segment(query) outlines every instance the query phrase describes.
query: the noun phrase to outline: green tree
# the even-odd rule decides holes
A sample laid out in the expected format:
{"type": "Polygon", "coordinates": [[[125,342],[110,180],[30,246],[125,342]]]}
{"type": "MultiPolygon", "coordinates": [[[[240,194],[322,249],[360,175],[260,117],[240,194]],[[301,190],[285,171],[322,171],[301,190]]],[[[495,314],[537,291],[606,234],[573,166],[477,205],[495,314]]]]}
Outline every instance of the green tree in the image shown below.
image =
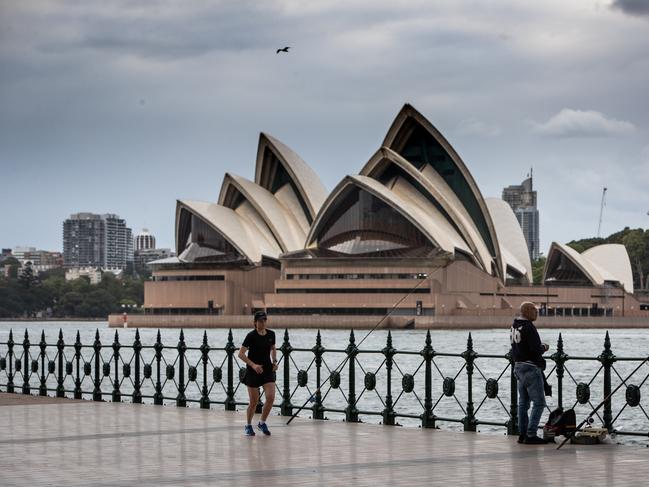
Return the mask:
{"type": "Polygon", "coordinates": [[[36,286],[40,285],[40,279],[35,274],[33,269],[31,263],[27,263],[23,268],[20,274],[18,279],[23,287],[27,289],[30,289],[36,286]]]}
{"type": "Polygon", "coordinates": [[[535,285],[539,285],[543,284],[543,274],[546,261],[546,256],[542,256],[532,262],[533,282],[535,285]]]}
{"type": "Polygon", "coordinates": [[[639,289],[645,289],[645,280],[644,269],[649,269],[649,233],[640,229],[636,229],[628,232],[623,238],[622,241],[626,248],[632,265],[634,276],[634,280],[639,289]]]}
{"type": "Polygon", "coordinates": [[[575,250],[580,253],[582,253],[590,248],[603,244],[608,242],[602,238],[588,238],[569,242],[566,244],[575,250]]]}

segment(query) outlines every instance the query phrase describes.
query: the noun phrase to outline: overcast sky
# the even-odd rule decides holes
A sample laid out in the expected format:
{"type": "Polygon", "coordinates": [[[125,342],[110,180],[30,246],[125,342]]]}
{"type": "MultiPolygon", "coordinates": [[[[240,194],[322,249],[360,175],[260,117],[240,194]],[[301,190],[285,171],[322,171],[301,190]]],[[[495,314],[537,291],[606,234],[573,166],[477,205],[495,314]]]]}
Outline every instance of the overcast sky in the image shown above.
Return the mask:
{"type": "Polygon", "coordinates": [[[649,227],[649,2],[642,0],[449,1],[341,0],[277,1],[135,0],[0,0],[0,247],[23,245],[61,251],[63,220],[74,212],[118,213],[136,233],[146,226],[156,235],[159,247],[173,247],[175,199],[216,200],[225,171],[253,179],[258,133],[263,130],[285,142],[315,169],[329,190],[346,174],[357,173],[378,147],[403,103],[410,102],[444,134],[468,165],[484,196],[501,196],[503,186],[520,183],[533,167],[541,217],[541,249],[546,253],[550,243],[596,235],[602,187],[609,188],[601,233],[607,235],[624,227],[649,227]],[[274,52],[283,46],[292,46],[289,54],[274,52]]]}

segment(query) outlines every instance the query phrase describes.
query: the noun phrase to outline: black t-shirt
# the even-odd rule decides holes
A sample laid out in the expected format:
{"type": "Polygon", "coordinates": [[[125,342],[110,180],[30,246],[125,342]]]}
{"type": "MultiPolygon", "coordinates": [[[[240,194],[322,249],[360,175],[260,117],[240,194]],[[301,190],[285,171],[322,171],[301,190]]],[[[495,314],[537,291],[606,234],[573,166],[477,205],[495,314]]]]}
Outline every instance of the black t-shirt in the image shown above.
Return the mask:
{"type": "Polygon", "coordinates": [[[256,329],[248,333],[243,342],[242,345],[248,349],[248,358],[254,363],[264,366],[264,370],[272,369],[272,363],[270,353],[272,346],[275,345],[275,334],[273,331],[266,329],[266,335],[260,335],[256,329]]]}

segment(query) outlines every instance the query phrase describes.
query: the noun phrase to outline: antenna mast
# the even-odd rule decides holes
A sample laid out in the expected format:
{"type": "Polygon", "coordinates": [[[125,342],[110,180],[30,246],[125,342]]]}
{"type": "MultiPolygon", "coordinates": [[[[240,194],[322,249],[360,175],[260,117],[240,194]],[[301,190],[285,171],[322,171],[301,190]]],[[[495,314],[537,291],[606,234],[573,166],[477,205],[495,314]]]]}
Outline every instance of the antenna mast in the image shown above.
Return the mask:
{"type": "Polygon", "coordinates": [[[597,238],[601,238],[601,227],[603,216],[603,211],[605,204],[605,197],[607,189],[607,187],[603,187],[601,202],[600,209],[599,221],[598,225],[597,238]]]}

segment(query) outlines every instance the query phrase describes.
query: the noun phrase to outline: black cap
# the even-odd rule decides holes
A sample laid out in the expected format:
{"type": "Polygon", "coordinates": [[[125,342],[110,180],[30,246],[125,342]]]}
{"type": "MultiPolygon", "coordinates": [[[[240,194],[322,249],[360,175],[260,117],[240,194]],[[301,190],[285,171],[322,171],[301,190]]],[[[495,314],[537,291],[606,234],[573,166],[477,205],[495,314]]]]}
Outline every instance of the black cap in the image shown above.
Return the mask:
{"type": "Polygon", "coordinates": [[[267,315],[265,311],[256,311],[254,315],[254,321],[265,320],[267,320],[267,315]]]}

